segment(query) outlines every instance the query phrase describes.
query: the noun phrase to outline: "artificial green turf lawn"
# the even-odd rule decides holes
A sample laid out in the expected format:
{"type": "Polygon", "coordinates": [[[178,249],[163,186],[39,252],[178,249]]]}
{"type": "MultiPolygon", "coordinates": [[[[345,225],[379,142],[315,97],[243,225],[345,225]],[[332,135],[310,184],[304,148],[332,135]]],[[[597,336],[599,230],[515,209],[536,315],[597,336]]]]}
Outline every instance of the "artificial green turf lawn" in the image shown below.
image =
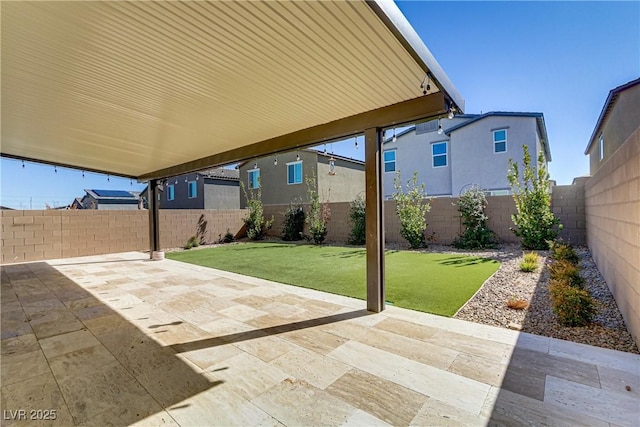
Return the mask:
{"type": "MultiPolygon", "coordinates": [[[[169,253],[168,258],[180,261],[274,281],[362,299],[366,299],[365,262],[365,250],[361,248],[272,243],[246,243],[192,251],[169,253]]],[[[476,291],[488,277],[498,269],[499,262],[488,259],[450,254],[425,253],[406,251],[386,251],[386,298],[388,302],[401,307],[447,316],[452,316],[476,291]]]]}

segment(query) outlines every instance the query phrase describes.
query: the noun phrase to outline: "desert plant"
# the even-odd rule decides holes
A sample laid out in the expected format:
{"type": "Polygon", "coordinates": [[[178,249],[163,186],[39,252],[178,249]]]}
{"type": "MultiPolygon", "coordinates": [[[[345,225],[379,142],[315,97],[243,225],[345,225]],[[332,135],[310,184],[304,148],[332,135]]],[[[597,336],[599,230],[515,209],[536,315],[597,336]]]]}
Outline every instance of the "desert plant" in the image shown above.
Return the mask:
{"type": "Polygon", "coordinates": [[[514,297],[510,297],[506,304],[508,306],[506,307],[516,310],[521,310],[525,309],[529,306],[529,302],[523,299],[519,299],[514,297]]]}
{"type": "Polygon", "coordinates": [[[304,177],[307,185],[307,192],[309,199],[309,213],[306,219],[311,240],[316,244],[321,244],[325,239],[327,232],[327,223],[330,218],[330,210],[327,202],[321,203],[317,188],[316,178],[314,174],[312,177],[304,177]]]}
{"type": "Polygon", "coordinates": [[[534,252],[530,252],[523,255],[523,260],[520,264],[520,270],[523,272],[532,272],[536,270],[538,266],[538,254],[534,252]]]}
{"type": "Polygon", "coordinates": [[[194,247],[198,247],[200,243],[199,244],[200,240],[197,235],[196,237],[195,235],[190,237],[184,247],[184,249],[188,250],[194,247]]]}
{"type": "Polygon", "coordinates": [[[560,240],[555,241],[550,243],[551,254],[552,258],[558,261],[566,261],[571,263],[575,265],[579,265],[579,258],[573,247],[571,245],[560,240]]]}
{"type": "Polygon", "coordinates": [[[579,267],[567,261],[561,260],[563,261],[557,261],[549,265],[550,278],[554,280],[564,282],[573,287],[580,288],[584,286],[584,280],[579,273],[579,267]]]}
{"type": "Polygon", "coordinates": [[[461,195],[457,203],[457,209],[461,216],[463,225],[465,228],[464,232],[453,241],[453,246],[463,249],[480,249],[494,247],[497,241],[497,236],[487,225],[488,218],[485,212],[487,203],[484,191],[479,186],[475,185],[461,195]]]}
{"type": "Polygon", "coordinates": [[[366,219],[365,214],[366,210],[365,199],[361,196],[359,196],[351,202],[350,205],[349,213],[351,225],[351,231],[348,239],[348,243],[354,245],[362,245],[366,243],[366,219]]]}
{"type": "Polygon", "coordinates": [[[405,193],[403,189],[400,172],[398,171],[393,181],[394,189],[393,198],[396,202],[396,213],[399,217],[401,229],[400,234],[407,241],[412,249],[423,247],[426,245],[425,238],[425,232],[428,226],[425,217],[430,210],[430,206],[429,202],[425,200],[426,196],[424,183],[418,185],[418,173],[414,171],[412,179],[407,180],[405,193]]]}
{"type": "Polygon", "coordinates": [[[569,285],[565,281],[555,280],[551,280],[549,287],[553,310],[561,324],[567,326],[583,326],[589,324],[596,312],[595,302],[587,290],[583,289],[578,289],[569,285]]]}
{"type": "Polygon", "coordinates": [[[302,206],[298,204],[291,204],[284,214],[284,218],[282,234],[282,239],[285,241],[292,241],[301,240],[303,237],[303,233],[305,221],[305,214],[302,206]]]}
{"type": "Polygon", "coordinates": [[[218,243],[232,243],[235,239],[234,235],[231,233],[229,229],[227,229],[227,230],[224,236],[223,237],[220,233],[218,243]]]}
{"type": "Polygon", "coordinates": [[[557,229],[562,227],[551,210],[551,200],[549,174],[546,169],[544,153],[540,151],[537,161],[537,170],[531,163],[531,157],[527,145],[523,145],[523,168],[521,180],[518,164],[509,158],[509,169],[507,177],[510,183],[517,211],[511,218],[517,228],[511,230],[520,238],[522,246],[526,249],[537,249],[541,250],[548,249],[548,242],[554,239],[557,235],[557,229]]]}
{"type": "Polygon", "coordinates": [[[244,220],[247,230],[247,236],[252,240],[260,240],[264,238],[267,229],[270,229],[273,223],[273,217],[269,220],[265,220],[263,205],[261,199],[261,186],[259,185],[257,191],[251,191],[247,192],[243,182],[241,182],[240,185],[247,201],[247,207],[249,211],[248,215],[244,220]]]}

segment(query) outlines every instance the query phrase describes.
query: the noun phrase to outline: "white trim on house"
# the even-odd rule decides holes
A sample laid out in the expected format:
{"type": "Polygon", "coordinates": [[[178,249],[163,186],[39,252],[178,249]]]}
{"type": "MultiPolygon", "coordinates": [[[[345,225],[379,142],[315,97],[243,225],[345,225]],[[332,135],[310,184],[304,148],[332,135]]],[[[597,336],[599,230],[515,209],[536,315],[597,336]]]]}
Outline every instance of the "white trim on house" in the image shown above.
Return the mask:
{"type": "Polygon", "coordinates": [[[395,148],[391,149],[383,150],[383,162],[384,172],[387,173],[394,173],[398,170],[397,167],[397,150],[398,149],[395,148]],[[385,155],[388,152],[393,152],[394,154],[394,158],[391,162],[391,160],[386,160],[385,155]],[[387,169],[386,165],[392,163],[393,163],[393,170],[391,170],[387,171],[387,169]]]}
{"type": "Polygon", "coordinates": [[[496,154],[506,153],[508,150],[508,130],[505,126],[504,128],[500,128],[492,130],[493,146],[493,153],[496,154]],[[504,142],[504,151],[496,151],[496,145],[497,143],[501,143],[504,142]],[[504,139],[502,140],[496,140],[496,134],[497,132],[501,132],[504,131],[504,139]]]}
{"type": "Polygon", "coordinates": [[[600,134],[599,141],[599,161],[602,161],[604,158],[604,138],[603,134],[600,134]]]}
{"type": "Polygon", "coordinates": [[[248,170],[247,171],[248,174],[247,177],[248,182],[247,187],[250,189],[259,189],[260,187],[260,168],[256,168],[248,170]],[[251,174],[256,172],[258,173],[257,186],[252,186],[251,174]]]}
{"type": "Polygon", "coordinates": [[[449,145],[447,140],[443,140],[445,141],[435,141],[430,144],[431,146],[432,168],[441,168],[448,167],[449,165],[449,145]],[[434,147],[435,145],[439,145],[444,143],[445,147],[445,152],[440,154],[434,154],[434,147]],[[443,165],[436,166],[435,163],[435,158],[437,157],[441,157],[444,156],[445,160],[445,164],[443,165]]]}
{"type": "Polygon", "coordinates": [[[188,185],[187,192],[188,199],[195,199],[198,197],[197,194],[197,181],[193,180],[192,181],[188,181],[188,185]],[[191,193],[192,183],[194,191],[193,196],[191,193]]]}
{"type": "Polygon", "coordinates": [[[304,176],[303,171],[303,165],[302,167],[303,161],[301,160],[297,161],[291,162],[286,163],[287,169],[287,185],[297,185],[302,184],[304,180],[303,177],[304,176]],[[292,170],[294,170],[293,175],[293,181],[289,183],[289,166],[294,165],[298,165],[296,164],[300,164],[300,181],[296,183],[295,168],[292,170]]]}

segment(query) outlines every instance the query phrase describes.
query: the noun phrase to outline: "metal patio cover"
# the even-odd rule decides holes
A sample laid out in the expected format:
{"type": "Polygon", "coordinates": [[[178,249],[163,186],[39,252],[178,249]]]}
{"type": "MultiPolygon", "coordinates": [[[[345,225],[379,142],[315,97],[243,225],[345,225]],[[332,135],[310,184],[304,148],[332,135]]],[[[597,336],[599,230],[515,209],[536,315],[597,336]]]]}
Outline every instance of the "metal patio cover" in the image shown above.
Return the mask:
{"type": "Polygon", "coordinates": [[[461,111],[465,107],[455,88],[394,3],[381,1],[233,2],[33,2],[3,2],[1,6],[2,76],[2,155],[144,179],[162,177],[162,172],[187,170],[202,166],[194,161],[245,147],[261,147],[266,154],[271,139],[424,96],[420,84],[430,72],[430,93],[440,93],[447,103],[461,111]]]}

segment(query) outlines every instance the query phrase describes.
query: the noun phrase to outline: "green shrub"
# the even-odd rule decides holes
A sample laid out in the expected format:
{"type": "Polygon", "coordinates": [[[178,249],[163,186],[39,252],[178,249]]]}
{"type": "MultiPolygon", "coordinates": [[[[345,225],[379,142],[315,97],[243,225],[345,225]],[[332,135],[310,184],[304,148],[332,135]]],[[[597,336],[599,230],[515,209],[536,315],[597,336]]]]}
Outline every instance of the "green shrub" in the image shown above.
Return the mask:
{"type": "Polygon", "coordinates": [[[304,177],[307,185],[307,192],[309,199],[309,214],[306,219],[311,240],[316,244],[321,244],[325,239],[327,232],[328,232],[326,224],[330,218],[330,211],[328,203],[321,203],[317,188],[316,178],[315,175],[311,177],[304,177]]]}
{"type": "Polygon", "coordinates": [[[562,325],[569,326],[583,326],[590,323],[596,311],[595,302],[587,290],[583,289],[578,289],[569,285],[565,281],[551,280],[549,287],[553,311],[562,325]]]}
{"type": "Polygon", "coordinates": [[[199,240],[198,236],[193,236],[191,237],[190,237],[184,247],[184,249],[188,250],[194,247],[198,247],[200,243],[200,238],[199,240]]]}
{"type": "Polygon", "coordinates": [[[247,235],[250,240],[260,240],[264,238],[267,229],[270,229],[273,223],[273,216],[270,221],[265,220],[263,206],[261,199],[261,187],[259,179],[258,182],[259,187],[257,192],[251,191],[250,190],[248,195],[243,182],[240,183],[243,192],[247,201],[247,207],[249,211],[248,215],[244,220],[247,230],[247,235]]]}
{"type": "Polygon", "coordinates": [[[580,288],[584,286],[584,280],[579,273],[579,267],[567,261],[557,261],[549,265],[550,278],[553,280],[564,282],[573,287],[580,288]]]}
{"type": "Polygon", "coordinates": [[[406,192],[403,191],[400,172],[398,171],[394,180],[394,189],[393,198],[396,202],[396,213],[399,217],[401,229],[400,234],[409,244],[412,249],[423,247],[426,245],[425,238],[425,232],[428,225],[425,218],[426,214],[430,211],[430,206],[429,202],[425,200],[426,195],[424,184],[418,185],[418,174],[414,171],[412,179],[407,180],[406,192]]]}
{"type": "Polygon", "coordinates": [[[579,258],[573,247],[569,244],[561,241],[556,241],[551,243],[550,244],[551,254],[552,258],[558,261],[566,261],[571,263],[575,265],[579,265],[579,258]]]}
{"type": "Polygon", "coordinates": [[[366,209],[365,200],[363,197],[359,196],[351,202],[350,205],[349,213],[351,225],[351,231],[348,239],[348,243],[354,245],[362,245],[366,243],[366,218],[365,213],[366,209]]]}
{"type": "Polygon", "coordinates": [[[551,210],[551,199],[549,175],[545,165],[545,157],[541,150],[538,156],[537,171],[531,164],[531,157],[527,145],[523,145],[523,174],[521,180],[517,163],[509,158],[509,171],[507,177],[510,183],[517,210],[517,214],[512,215],[512,220],[517,228],[511,230],[520,238],[522,246],[526,249],[536,249],[541,250],[548,249],[548,242],[553,240],[557,235],[557,229],[562,227],[551,210]]]}
{"type": "Polygon", "coordinates": [[[520,263],[520,270],[523,272],[534,272],[537,268],[539,263],[535,262],[531,262],[525,260],[520,263]]]}
{"type": "Polygon", "coordinates": [[[235,238],[233,234],[231,233],[229,229],[228,228],[224,236],[224,237],[221,235],[219,235],[219,239],[218,243],[230,243],[234,242],[235,238]]]}
{"type": "Polygon", "coordinates": [[[453,242],[453,246],[463,249],[481,249],[494,247],[497,242],[497,236],[487,225],[488,218],[485,213],[487,203],[484,191],[479,186],[474,185],[460,196],[457,205],[458,212],[460,213],[465,230],[462,235],[458,236],[453,242]]]}
{"type": "Polygon", "coordinates": [[[284,214],[284,218],[282,234],[282,239],[285,241],[295,241],[300,240],[304,237],[303,235],[305,220],[305,214],[301,205],[291,204],[284,214]]]}
{"type": "Polygon", "coordinates": [[[525,254],[524,254],[523,258],[525,262],[532,263],[537,263],[539,258],[538,254],[534,252],[530,252],[525,254]]]}

